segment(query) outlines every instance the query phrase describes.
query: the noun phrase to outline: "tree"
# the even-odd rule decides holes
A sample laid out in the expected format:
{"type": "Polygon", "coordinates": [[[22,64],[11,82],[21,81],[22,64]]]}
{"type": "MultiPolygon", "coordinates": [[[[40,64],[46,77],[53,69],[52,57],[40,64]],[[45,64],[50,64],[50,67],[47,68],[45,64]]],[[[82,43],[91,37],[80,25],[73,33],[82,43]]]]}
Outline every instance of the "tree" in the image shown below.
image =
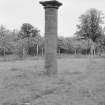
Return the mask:
{"type": "MultiPolygon", "coordinates": [[[[20,38],[20,40],[23,40],[24,39],[24,42],[26,42],[25,40],[27,40],[27,48],[26,49],[27,49],[27,52],[29,54],[29,48],[30,48],[30,38],[36,37],[39,34],[39,30],[33,27],[31,24],[28,23],[24,23],[21,28],[21,30],[20,30],[19,38],[20,38]]],[[[23,49],[25,49],[23,46],[23,49]]],[[[24,52],[25,50],[23,50],[24,52]]],[[[25,46],[25,45],[24,46],[25,46]]]]}
{"type": "Polygon", "coordinates": [[[57,41],[58,45],[58,50],[57,48],[58,52],[59,56],[61,53],[61,49],[62,49],[66,48],[64,46],[64,38],[63,37],[59,37],[57,41]]]}
{"type": "Polygon", "coordinates": [[[80,21],[80,23],[81,24],[77,25],[78,31],[76,33],[77,36],[81,38],[83,38],[87,40],[88,40],[88,41],[90,45],[90,51],[91,49],[91,48],[95,48],[94,43],[96,43],[96,40],[102,35],[103,31],[102,26],[101,26],[103,23],[103,18],[105,18],[101,16],[103,16],[102,12],[95,9],[91,9],[89,10],[84,14],[79,17],[80,21]]]}
{"type": "Polygon", "coordinates": [[[83,41],[79,40],[75,39],[77,38],[73,38],[72,40],[72,44],[71,42],[75,55],[77,55],[78,54],[80,49],[81,49],[82,45],[81,47],[82,44],[80,43],[83,41]]]}
{"type": "Polygon", "coordinates": [[[58,50],[57,48],[59,56],[61,53],[63,53],[67,52],[69,47],[68,44],[69,44],[67,39],[63,37],[59,37],[57,41],[58,46],[58,50]]]}
{"type": "Polygon", "coordinates": [[[3,48],[3,54],[5,57],[6,49],[6,44],[7,46],[6,41],[7,43],[6,39],[8,31],[2,24],[0,27],[0,46],[2,50],[3,48]]]}
{"type": "Polygon", "coordinates": [[[97,49],[96,49],[99,55],[104,54],[105,54],[105,35],[103,34],[97,41],[97,49]]]}
{"type": "MultiPolygon", "coordinates": [[[[34,37],[29,38],[31,39],[30,40],[31,44],[30,42],[32,49],[33,47],[33,51],[35,48],[36,52],[36,56],[40,55],[39,54],[39,48],[43,42],[43,38],[39,35],[38,35],[34,37]]],[[[35,51],[34,54],[35,56],[35,51]]]]}

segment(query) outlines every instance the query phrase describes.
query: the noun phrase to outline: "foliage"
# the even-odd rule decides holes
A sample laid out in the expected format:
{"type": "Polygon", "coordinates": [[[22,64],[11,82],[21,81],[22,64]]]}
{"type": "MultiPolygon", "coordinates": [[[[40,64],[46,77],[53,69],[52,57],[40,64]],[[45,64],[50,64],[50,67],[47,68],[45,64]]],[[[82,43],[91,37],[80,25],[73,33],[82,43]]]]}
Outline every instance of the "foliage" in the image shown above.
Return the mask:
{"type": "MultiPolygon", "coordinates": [[[[80,23],[81,24],[77,25],[77,29],[78,29],[75,34],[76,34],[76,37],[58,37],[57,44],[57,51],[60,55],[60,53],[77,54],[88,54],[92,44],[96,45],[95,49],[97,53],[98,52],[101,52],[99,53],[105,52],[105,36],[104,34],[105,28],[102,28],[103,20],[104,18],[102,12],[95,9],[91,9],[79,17],[80,23]]],[[[22,57],[26,55],[43,55],[44,51],[44,47],[45,39],[40,35],[40,31],[32,25],[29,23],[25,23],[21,26],[20,30],[10,30],[6,29],[2,24],[0,27],[0,55],[15,54],[20,55],[18,56],[22,57]]]]}
{"type": "Polygon", "coordinates": [[[29,54],[30,51],[30,48],[37,42],[34,39],[38,39],[37,36],[39,36],[39,30],[38,29],[34,28],[35,27],[28,23],[25,23],[21,26],[21,29],[19,33],[18,38],[19,38],[19,40],[22,40],[20,41],[22,43],[20,45],[21,48],[20,48],[22,51],[18,51],[23,53],[26,54],[26,53],[29,54]],[[33,44],[33,40],[34,40],[34,44],[33,44]],[[25,53],[23,51],[25,51],[25,53]],[[24,49],[24,50],[23,49],[24,49]]]}
{"type": "Polygon", "coordinates": [[[34,28],[31,24],[27,23],[23,23],[25,24],[22,24],[19,36],[21,39],[32,37],[34,37],[38,35],[39,31],[38,29],[34,28]]]}
{"type": "Polygon", "coordinates": [[[80,23],[81,24],[77,25],[78,31],[76,32],[77,36],[79,36],[86,39],[87,38],[91,39],[94,43],[97,39],[97,38],[101,36],[103,32],[102,28],[101,24],[102,26],[103,20],[104,17],[101,16],[103,16],[102,12],[99,11],[95,9],[91,9],[89,10],[84,14],[79,17],[80,21],[80,23]]]}
{"type": "Polygon", "coordinates": [[[8,40],[8,36],[7,36],[9,32],[2,24],[0,27],[0,46],[1,54],[5,56],[5,54],[7,50],[9,44],[8,40]]]}
{"type": "Polygon", "coordinates": [[[36,47],[34,46],[38,45],[40,47],[43,41],[42,42],[43,38],[40,36],[39,31],[39,30],[35,28],[30,24],[23,24],[20,31],[16,30],[7,30],[2,24],[0,27],[0,55],[14,54],[18,54],[21,58],[22,57],[26,54],[27,56],[27,52],[33,51],[31,50],[29,49],[34,49],[34,52],[32,53],[36,53],[36,47]]]}

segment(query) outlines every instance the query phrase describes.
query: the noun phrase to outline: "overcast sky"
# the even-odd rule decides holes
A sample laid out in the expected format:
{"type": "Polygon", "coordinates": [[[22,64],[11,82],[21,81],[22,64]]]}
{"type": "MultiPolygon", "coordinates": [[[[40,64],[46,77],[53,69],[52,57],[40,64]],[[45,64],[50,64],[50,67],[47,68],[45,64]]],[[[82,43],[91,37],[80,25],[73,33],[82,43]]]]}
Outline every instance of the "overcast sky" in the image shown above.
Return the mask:
{"type": "MultiPolygon", "coordinates": [[[[39,4],[39,0],[0,0],[0,25],[2,24],[7,27],[5,28],[12,29],[20,29],[20,27],[22,24],[23,23],[30,23],[34,26],[41,30],[41,33],[44,33],[44,11],[43,7],[39,4]]],[[[59,16],[58,18],[59,22],[58,26],[59,26],[58,30],[58,34],[61,36],[72,36],[74,32],[75,34],[76,28],[76,23],[77,25],[79,20],[78,17],[90,8],[96,8],[103,11],[105,14],[105,0],[58,0],[63,3],[63,6],[59,8],[59,16]]],[[[41,0],[44,1],[46,0],[41,0]]]]}

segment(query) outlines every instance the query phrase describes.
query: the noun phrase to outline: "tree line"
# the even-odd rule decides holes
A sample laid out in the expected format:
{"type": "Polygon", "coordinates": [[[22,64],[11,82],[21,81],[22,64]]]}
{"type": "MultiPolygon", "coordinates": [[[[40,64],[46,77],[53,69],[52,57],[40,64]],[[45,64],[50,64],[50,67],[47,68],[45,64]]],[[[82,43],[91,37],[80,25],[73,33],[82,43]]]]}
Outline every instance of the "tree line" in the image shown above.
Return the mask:
{"type": "MultiPolygon", "coordinates": [[[[74,36],[72,37],[58,37],[58,41],[57,52],[59,54],[73,54],[96,55],[96,54],[100,55],[105,53],[105,35],[104,30],[105,32],[104,23],[104,14],[100,11],[96,9],[91,9],[87,11],[79,17],[79,23],[77,26],[77,31],[76,31],[74,36]]],[[[40,30],[29,23],[25,23],[21,26],[20,30],[11,30],[13,31],[6,29],[2,24],[0,27],[0,55],[3,56],[10,55],[14,54],[20,56],[18,57],[33,56],[43,56],[44,54],[44,45],[45,39],[40,34],[40,30]]]]}

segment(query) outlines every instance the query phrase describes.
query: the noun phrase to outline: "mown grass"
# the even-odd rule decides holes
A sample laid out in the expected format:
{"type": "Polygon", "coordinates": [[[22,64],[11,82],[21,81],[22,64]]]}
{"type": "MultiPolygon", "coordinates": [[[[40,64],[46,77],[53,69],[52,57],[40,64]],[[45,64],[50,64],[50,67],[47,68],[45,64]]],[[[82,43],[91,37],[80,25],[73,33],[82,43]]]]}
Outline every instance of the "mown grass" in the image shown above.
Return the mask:
{"type": "Polygon", "coordinates": [[[57,76],[52,77],[48,77],[42,74],[44,70],[44,59],[32,60],[13,61],[9,62],[0,62],[0,104],[3,105],[18,105],[28,103],[32,105],[105,105],[105,59],[101,58],[83,57],[82,59],[81,57],[77,58],[71,57],[61,57],[58,61],[58,72],[57,76]]]}

